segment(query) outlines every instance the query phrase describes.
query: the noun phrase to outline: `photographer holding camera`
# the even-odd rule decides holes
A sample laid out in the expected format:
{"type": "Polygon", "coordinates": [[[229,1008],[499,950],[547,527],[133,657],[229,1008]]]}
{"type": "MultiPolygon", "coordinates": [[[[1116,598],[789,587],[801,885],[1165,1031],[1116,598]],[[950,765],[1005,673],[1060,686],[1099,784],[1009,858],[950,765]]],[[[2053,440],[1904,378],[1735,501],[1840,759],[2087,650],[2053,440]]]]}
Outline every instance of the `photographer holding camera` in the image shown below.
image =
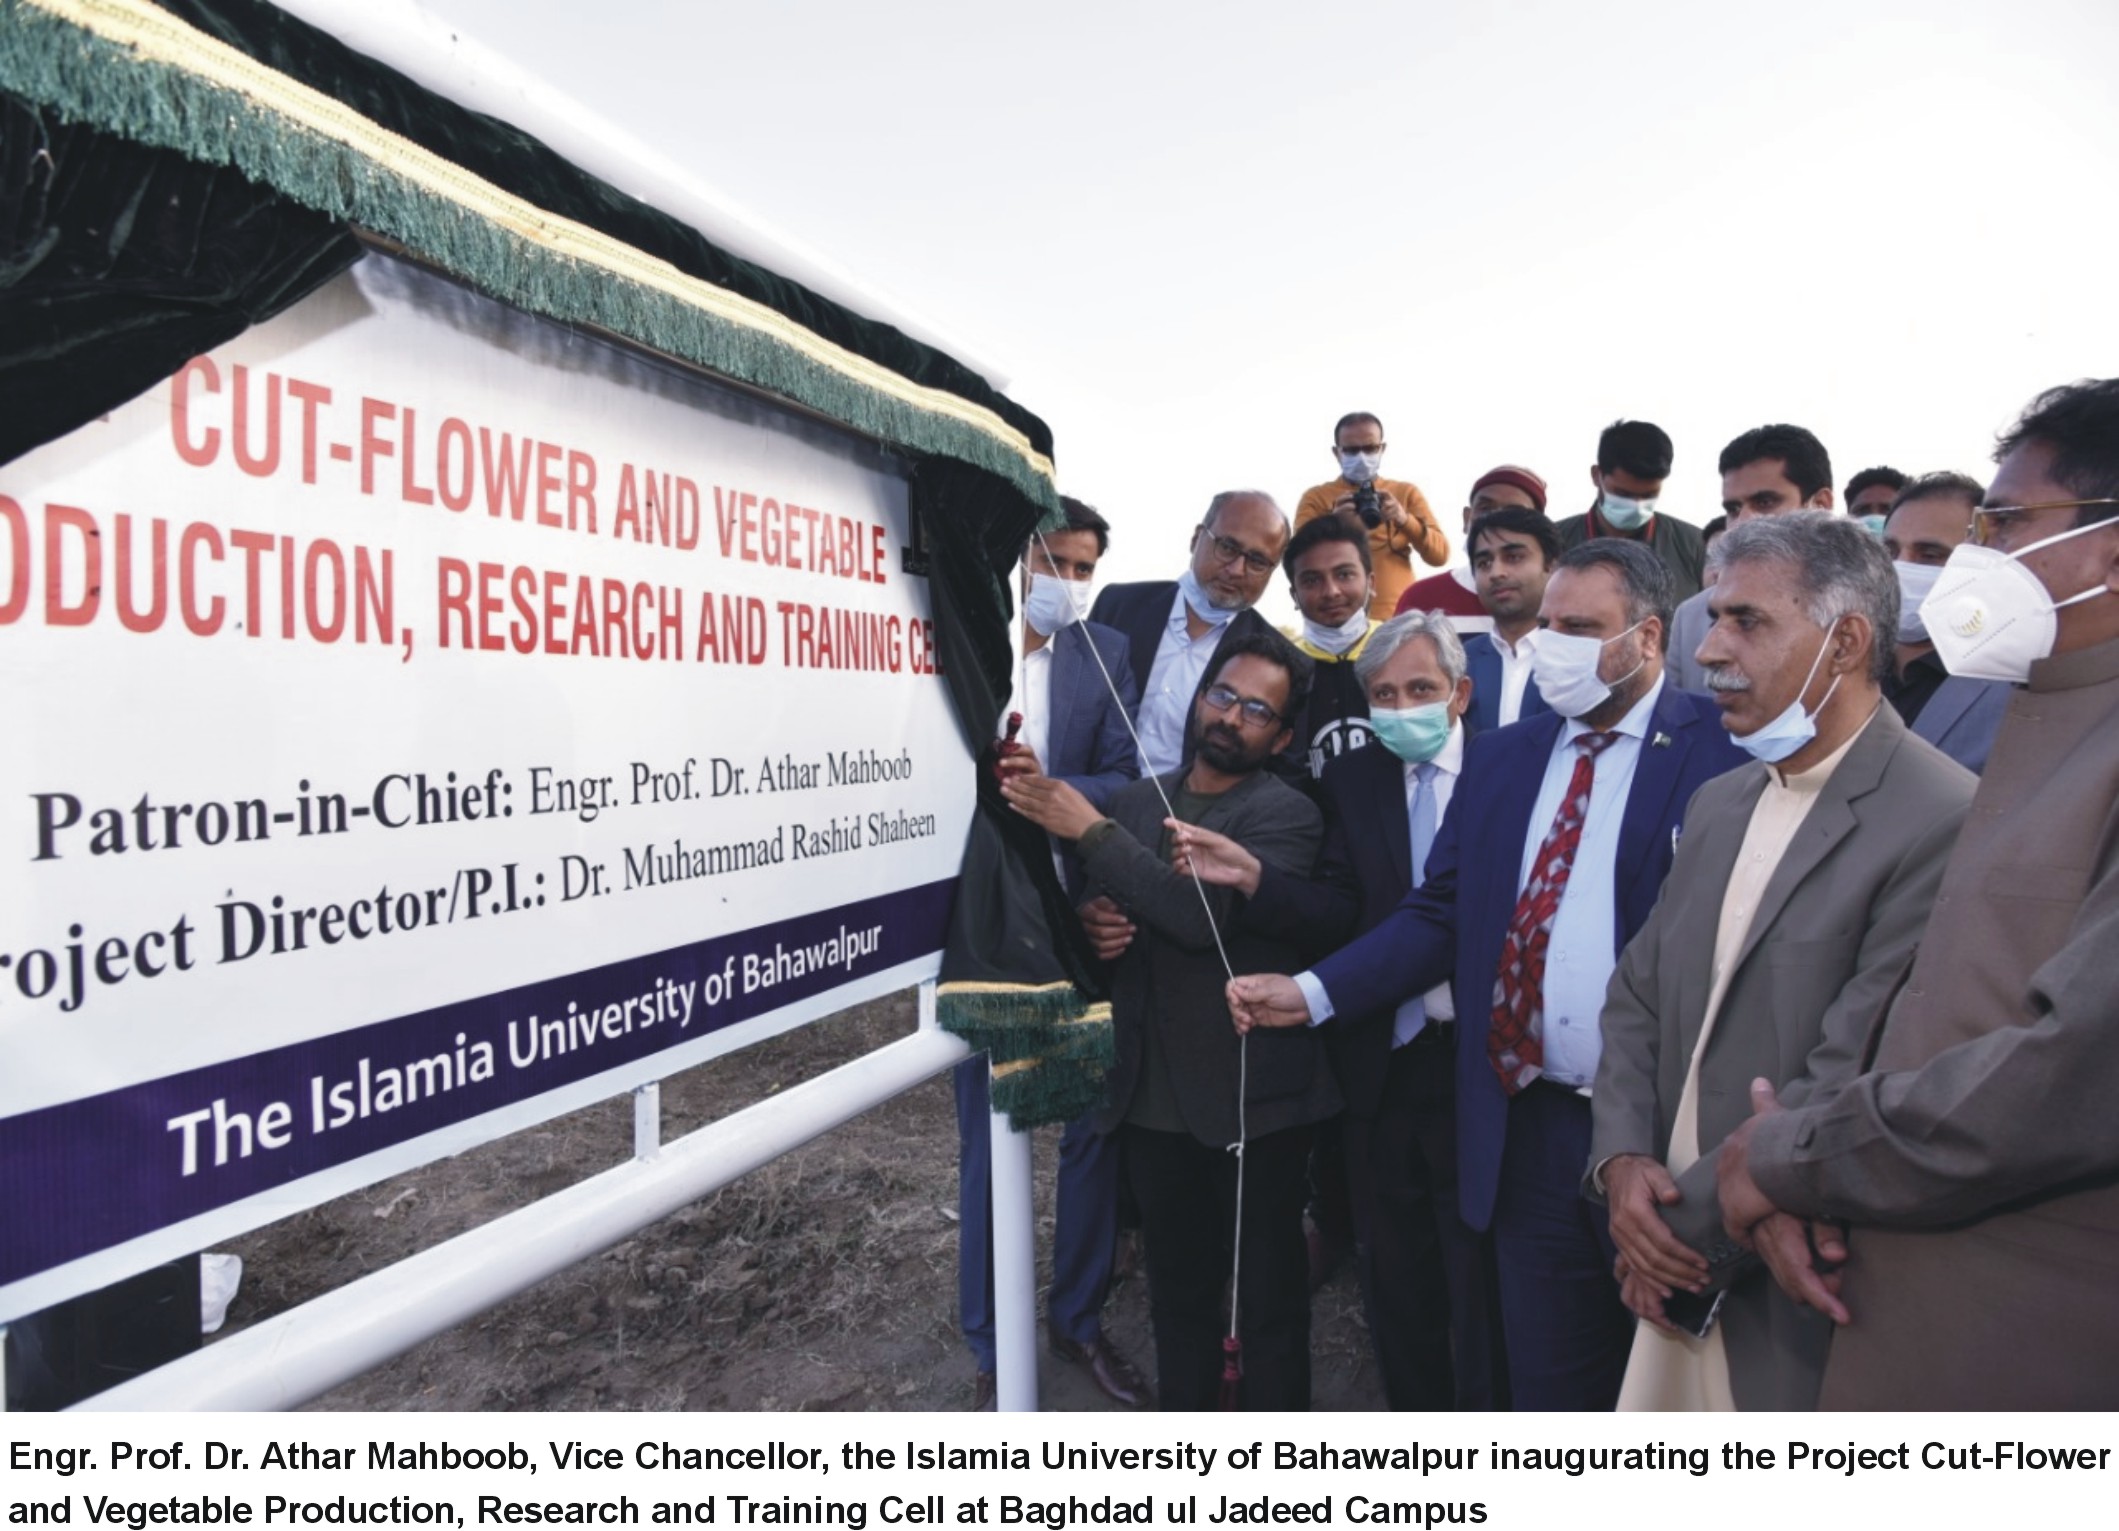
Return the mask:
{"type": "Polygon", "coordinates": [[[1302,495],[1295,519],[1296,529],[1327,513],[1347,513],[1368,528],[1375,580],[1369,614],[1378,620],[1389,619],[1398,599],[1414,578],[1413,555],[1438,568],[1449,560],[1449,542],[1418,487],[1408,482],[1386,480],[1377,476],[1386,444],[1382,424],[1374,414],[1358,412],[1345,415],[1335,427],[1333,451],[1342,471],[1336,480],[1312,487],[1302,495]]]}

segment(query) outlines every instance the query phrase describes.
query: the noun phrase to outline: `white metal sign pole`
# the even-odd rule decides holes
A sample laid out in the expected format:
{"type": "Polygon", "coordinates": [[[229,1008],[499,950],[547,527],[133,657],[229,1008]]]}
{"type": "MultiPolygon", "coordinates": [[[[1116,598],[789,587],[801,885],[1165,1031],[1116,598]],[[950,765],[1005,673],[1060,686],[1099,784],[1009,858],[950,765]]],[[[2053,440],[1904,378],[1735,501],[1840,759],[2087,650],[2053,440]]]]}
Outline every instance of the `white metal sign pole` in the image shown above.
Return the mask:
{"type": "Polygon", "coordinates": [[[997,1409],[1001,1412],[1037,1412],[1039,1404],[1036,1338],[1036,1271],[1031,1134],[1015,1129],[1004,1111],[990,1113],[991,1236],[993,1241],[997,1409]]]}

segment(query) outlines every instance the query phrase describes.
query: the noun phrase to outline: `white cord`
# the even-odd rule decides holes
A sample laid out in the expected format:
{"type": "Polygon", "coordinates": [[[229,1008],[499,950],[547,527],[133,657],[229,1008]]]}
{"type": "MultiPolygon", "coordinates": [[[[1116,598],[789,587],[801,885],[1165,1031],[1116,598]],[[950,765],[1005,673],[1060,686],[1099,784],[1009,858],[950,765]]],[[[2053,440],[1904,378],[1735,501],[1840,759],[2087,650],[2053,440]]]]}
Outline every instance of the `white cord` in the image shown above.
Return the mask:
{"type": "MultiPolygon", "coordinates": [[[[1241,1242],[1244,1205],[1245,1147],[1247,1140],[1247,1032],[1239,1035],[1238,1140],[1227,1149],[1236,1156],[1237,1165],[1229,1336],[1237,1338],[1240,1297],[1241,1242]]],[[[1133,719],[1127,713],[1121,696],[1096,644],[1085,635],[1085,641],[1132,740],[1145,772],[1145,750],[1133,719]]],[[[1200,901],[1222,965],[1230,983],[1236,977],[1203,882],[1188,853],[1186,864],[1200,901]]],[[[1157,776],[1147,774],[1170,819],[1176,820],[1175,808],[1157,776]]],[[[1059,567],[1041,530],[1033,532],[1050,568],[1059,567]]],[[[1081,621],[1087,617],[1076,609],[1081,621]]]]}

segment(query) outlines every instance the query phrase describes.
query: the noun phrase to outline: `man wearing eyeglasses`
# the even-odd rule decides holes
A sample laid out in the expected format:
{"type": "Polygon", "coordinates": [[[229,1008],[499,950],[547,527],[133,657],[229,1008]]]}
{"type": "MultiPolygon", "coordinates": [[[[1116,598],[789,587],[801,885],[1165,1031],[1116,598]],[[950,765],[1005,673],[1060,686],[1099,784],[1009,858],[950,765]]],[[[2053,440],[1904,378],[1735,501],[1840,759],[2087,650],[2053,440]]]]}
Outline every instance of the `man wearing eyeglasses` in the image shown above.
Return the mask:
{"type": "Polygon", "coordinates": [[[2119,1008],[2119,631],[2119,377],[2058,388],[2040,396],[2002,440],[1986,502],[1922,606],[1928,632],[1950,671],[2016,686],[1914,961],[1871,1033],[1869,1070],[1829,1099],[1784,1111],[1761,1080],[1752,1085],[1754,1117],[1723,1142],[1717,1180],[1727,1233],[1754,1246],[1797,1301],[1814,1277],[1805,1243],[1771,1238],[1776,1210],[1848,1230],[1841,1300],[1852,1321],[1835,1335],[1819,1405],[1828,1409],[2110,1409],[2119,1406],[2119,1304],[2111,1299],[2119,1258],[2119,1060],[2112,1027],[2119,1008]]]}
{"type": "Polygon", "coordinates": [[[1222,1370],[1223,1298],[1239,1241],[1242,1268],[1237,1293],[1247,1410],[1307,1409],[1310,1399],[1307,1255],[1302,1223],[1312,1125],[1337,1113],[1342,1103],[1316,1033],[1298,1030],[1239,1041],[1223,994],[1229,965],[1237,972],[1281,970],[1305,957],[1285,923],[1253,917],[1249,899],[1230,887],[1205,887],[1172,864],[1171,841],[1176,821],[1216,830],[1268,865],[1297,878],[1310,877],[1322,839],[1322,814],[1309,798],[1264,771],[1264,764],[1287,747],[1311,681],[1311,662],[1270,628],[1232,638],[1195,698],[1190,764],[1113,794],[1106,817],[1069,784],[1047,777],[1012,779],[1001,788],[1012,806],[1057,838],[1075,843],[1092,886],[1123,910],[1137,931],[1113,970],[1112,1002],[1118,1052],[1100,1132],[1123,1132],[1126,1170],[1140,1209],[1147,1254],[1161,1406],[1171,1411],[1214,1408],[1222,1370]],[[1241,1230],[1236,1209],[1239,1140],[1244,1143],[1241,1230]]]}
{"type": "Polygon", "coordinates": [[[1187,727],[1201,680],[1229,642],[1272,628],[1254,611],[1290,539],[1286,517],[1270,495],[1249,489],[1217,493],[1191,539],[1189,566],[1178,580],[1109,585],[1098,597],[1090,618],[1126,635],[1140,698],[1137,718],[1144,774],[1161,776],[1187,761],[1187,727]]]}

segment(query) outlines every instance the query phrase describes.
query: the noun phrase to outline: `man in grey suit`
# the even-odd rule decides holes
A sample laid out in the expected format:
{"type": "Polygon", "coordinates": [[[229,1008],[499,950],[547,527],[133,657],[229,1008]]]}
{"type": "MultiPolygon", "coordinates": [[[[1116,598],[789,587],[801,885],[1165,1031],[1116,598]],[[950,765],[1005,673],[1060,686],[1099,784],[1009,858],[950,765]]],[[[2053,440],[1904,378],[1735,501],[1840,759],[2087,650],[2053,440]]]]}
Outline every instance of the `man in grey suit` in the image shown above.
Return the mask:
{"type": "MultiPolygon", "coordinates": [[[[1857,521],[1824,513],[1751,520],[1719,539],[1711,558],[1720,578],[1708,591],[1713,622],[1697,651],[1731,737],[1762,763],[1709,781],[1692,800],[1687,833],[1653,916],[1624,952],[1602,1015],[1603,1048],[1594,1091],[1590,1194],[1608,1198],[1627,1304],[1642,1318],[1620,1408],[1813,1409],[1833,1328],[1825,1311],[1797,1306],[1723,1231],[1715,1181],[1715,1148],[1750,1117],[1750,1081],[1767,1078],[1792,1102],[1827,1096],[1854,1075],[1866,1024],[1916,948],[1975,786],[1975,778],[1912,734],[1885,699],[1901,591],[1888,554],[1857,521]],[[1680,1333],[1669,1320],[1696,1318],[1720,1292],[1719,1324],[1702,1336],[1680,1333]]],[[[1780,1231],[1801,1241],[1805,1230],[1789,1218],[1780,1231]]]]}
{"type": "Polygon", "coordinates": [[[1282,872],[1308,878],[1322,842],[1322,814],[1308,798],[1261,769],[1289,743],[1310,682],[1310,662],[1284,638],[1268,630],[1225,639],[1194,700],[1188,765],[1114,793],[1107,819],[1067,784],[1042,776],[1003,784],[1010,803],[1054,836],[1076,843],[1091,886],[1117,903],[1139,931],[1115,967],[1112,999],[1118,1054],[1100,1132],[1123,1132],[1127,1172],[1140,1209],[1147,1253],[1161,1405],[1170,1411],[1214,1408],[1221,1378],[1222,1300],[1237,1234],[1237,1143],[1244,1143],[1239,1308],[1245,1370],[1243,1405],[1251,1409],[1306,1409],[1310,1401],[1307,1253],[1302,1224],[1311,1125],[1338,1112],[1341,1101],[1317,1033],[1303,1029],[1239,1039],[1226,1004],[1224,955],[1237,972],[1278,971],[1307,960],[1286,931],[1252,917],[1249,901],[1229,887],[1201,887],[1171,864],[1168,817],[1216,830],[1282,872]]]}

